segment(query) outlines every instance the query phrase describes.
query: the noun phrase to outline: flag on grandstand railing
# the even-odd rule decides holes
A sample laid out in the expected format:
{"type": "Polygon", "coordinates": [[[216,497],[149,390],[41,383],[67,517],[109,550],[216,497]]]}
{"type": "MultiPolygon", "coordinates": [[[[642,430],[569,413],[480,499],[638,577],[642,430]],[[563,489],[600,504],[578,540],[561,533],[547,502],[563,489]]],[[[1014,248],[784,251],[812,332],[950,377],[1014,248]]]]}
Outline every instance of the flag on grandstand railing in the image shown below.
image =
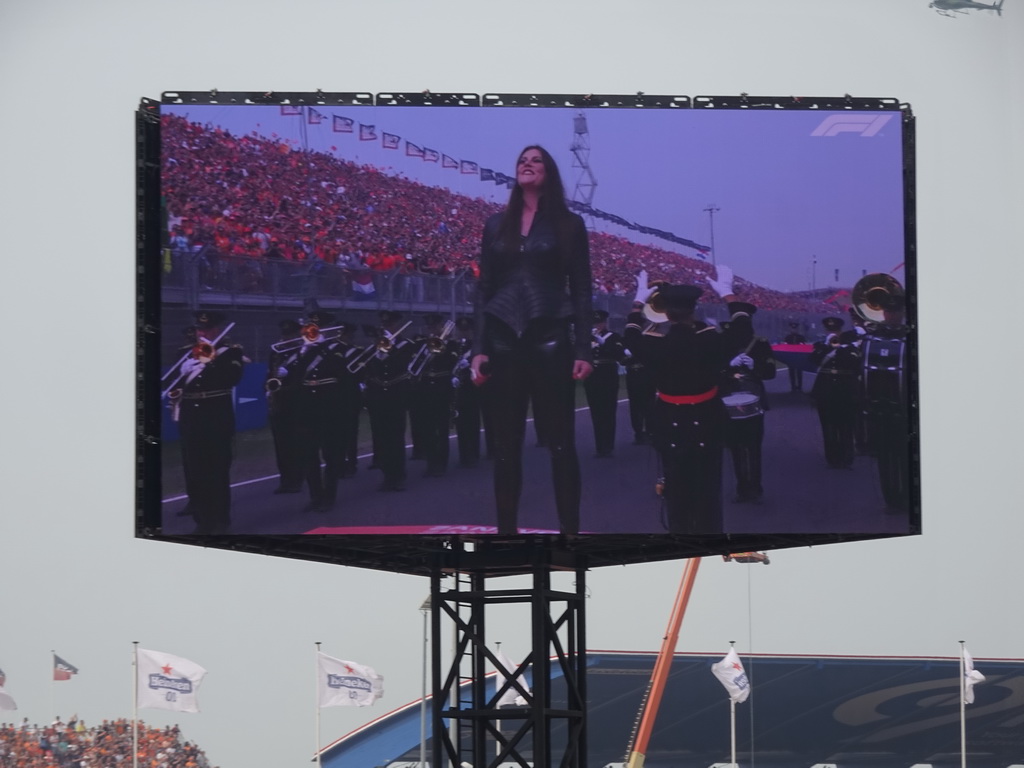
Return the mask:
{"type": "Polygon", "coordinates": [[[301,107],[290,105],[280,105],[280,112],[282,116],[290,116],[301,115],[302,111],[301,107]]]}
{"type": "Polygon", "coordinates": [[[711,668],[714,674],[724,686],[733,702],[742,703],[748,698],[751,686],[742,664],[734,649],[730,649],[727,655],[719,662],[713,664],[711,668]]]}
{"type": "Polygon", "coordinates": [[[424,158],[424,150],[418,146],[406,140],[406,155],[409,156],[424,158]]]}
{"type": "Polygon", "coordinates": [[[965,704],[972,704],[975,698],[973,689],[975,684],[981,683],[985,680],[985,676],[974,668],[972,655],[963,647],[963,700],[965,704]]]}
{"type": "Polygon", "coordinates": [[[481,181],[495,181],[494,171],[492,169],[484,168],[480,168],[480,175],[481,181]]]}
{"type": "Polygon", "coordinates": [[[334,132],[354,133],[354,120],[346,117],[334,115],[333,118],[333,123],[332,128],[334,132]]]}
{"type": "Polygon", "coordinates": [[[197,697],[198,689],[207,672],[203,667],[187,659],[166,653],[138,648],[136,654],[137,707],[142,708],[162,709],[181,712],[199,712],[197,697]]]}
{"type": "Polygon", "coordinates": [[[17,710],[17,706],[15,701],[3,688],[0,684],[0,710],[17,710]]]}
{"type": "Polygon", "coordinates": [[[454,169],[459,167],[459,163],[455,159],[450,157],[447,155],[442,155],[442,168],[450,168],[454,169]]]}
{"type": "Polygon", "coordinates": [[[428,162],[438,162],[440,158],[440,153],[436,150],[428,148],[424,148],[424,160],[428,162]]]}
{"type": "Polygon", "coordinates": [[[382,146],[386,149],[397,149],[400,144],[400,136],[386,132],[383,132],[382,137],[382,146]]]}
{"type": "Polygon", "coordinates": [[[359,131],[359,137],[361,141],[370,141],[375,140],[377,136],[376,131],[376,127],[373,125],[365,125],[360,122],[359,131]]]}
{"type": "Polygon", "coordinates": [[[53,653],[53,679],[56,681],[63,681],[70,680],[72,676],[77,675],[80,670],[53,653]]]}
{"type": "Polygon", "coordinates": [[[372,274],[369,269],[355,273],[352,277],[352,288],[354,292],[366,295],[371,295],[375,293],[375,287],[372,274]]]}
{"type": "MultiPolygon", "coordinates": [[[[513,685],[497,700],[497,707],[513,706],[527,706],[528,702],[513,685]]],[[[509,659],[499,647],[495,654],[500,664],[497,669],[498,673],[506,680],[511,679],[518,667],[509,659]]],[[[529,689],[524,676],[520,675],[516,682],[529,693],[529,689]]],[[[496,684],[499,688],[505,683],[500,681],[496,684]]]]}
{"type": "Polygon", "coordinates": [[[323,114],[311,107],[308,110],[308,123],[313,125],[322,123],[324,116],[323,114]]]}
{"type": "Polygon", "coordinates": [[[370,706],[383,695],[383,678],[370,667],[353,662],[337,659],[319,652],[317,662],[318,676],[317,683],[319,707],[342,706],[370,706]]]}
{"type": "Polygon", "coordinates": [[[462,160],[459,167],[462,174],[472,174],[474,175],[479,174],[479,167],[476,162],[462,160]]]}

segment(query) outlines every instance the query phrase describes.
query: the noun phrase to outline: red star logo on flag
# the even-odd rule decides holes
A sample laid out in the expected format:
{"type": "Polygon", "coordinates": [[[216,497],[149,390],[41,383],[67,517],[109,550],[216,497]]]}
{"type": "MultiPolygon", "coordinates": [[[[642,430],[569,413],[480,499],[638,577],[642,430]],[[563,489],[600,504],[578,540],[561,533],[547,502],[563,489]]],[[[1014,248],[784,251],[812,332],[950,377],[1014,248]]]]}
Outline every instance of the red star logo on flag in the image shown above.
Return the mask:
{"type": "Polygon", "coordinates": [[[742,668],[741,664],[737,663],[733,663],[732,666],[735,670],[739,671],[743,669],[742,668]]]}
{"type": "Polygon", "coordinates": [[[161,667],[161,668],[164,673],[168,675],[172,672],[173,668],[171,665],[165,665],[161,667]]]}
{"type": "Polygon", "coordinates": [[[344,665],[346,671],[350,674],[354,673],[354,668],[347,664],[344,665]]]}

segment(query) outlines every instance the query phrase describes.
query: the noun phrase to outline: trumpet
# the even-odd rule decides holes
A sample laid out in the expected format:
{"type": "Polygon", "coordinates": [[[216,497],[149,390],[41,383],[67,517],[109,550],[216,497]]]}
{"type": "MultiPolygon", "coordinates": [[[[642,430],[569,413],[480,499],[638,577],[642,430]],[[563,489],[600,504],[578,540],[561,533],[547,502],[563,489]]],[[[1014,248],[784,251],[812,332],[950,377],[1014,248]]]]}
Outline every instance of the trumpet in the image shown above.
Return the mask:
{"type": "Polygon", "coordinates": [[[446,340],[455,327],[455,323],[448,319],[443,325],[442,330],[438,336],[428,338],[415,354],[407,369],[412,376],[417,377],[421,375],[428,361],[436,355],[444,351],[446,340]]]}
{"type": "Polygon", "coordinates": [[[323,337],[323,341],[337,339],[345,329],[344,325],[330,327],[321,329],[314,323],[310,323],[302,327],[299,337],[278,342],[270,345],[272,350],[277,353],[290,352],[300,348],[307,342],[311,343],[317,340],[318,335],[323,337]]]}
{"type": "Polygon", "coordinates": [[[356,373],[364,368],[375,356],[385,357],[389,354],[401,333],[410,325],[412,321],[408,321],[393,334],[384,329],[382,336],[375,342],[362,349],[357,356],[352,359],[346,367],[350,373],[356,373]]]}
{"type": "Polygon", "coordinates": [[[179,373],[172,383],[161,394],[162,398],[170,396],[174,400],[174,393],[185,378],[186,374],[180,374],[180,370],[186,361],[190,359],[200,360],[205,363],[213,360],[216,356],[216,346],[236,324],[232,322],[226,326],[220,334],[212,341],[203,340],[197,343],[162,377],[162,381],[166,381],[175,373],[179,373]]]}

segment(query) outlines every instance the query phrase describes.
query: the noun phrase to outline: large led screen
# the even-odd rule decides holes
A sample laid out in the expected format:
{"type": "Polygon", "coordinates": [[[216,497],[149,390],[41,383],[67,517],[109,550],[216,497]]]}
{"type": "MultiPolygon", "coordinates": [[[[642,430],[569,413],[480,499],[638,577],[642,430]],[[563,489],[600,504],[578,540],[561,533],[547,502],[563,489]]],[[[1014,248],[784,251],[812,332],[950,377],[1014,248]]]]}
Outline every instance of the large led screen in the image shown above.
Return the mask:
{"type": "Polygon", "coordinates": [[[668,98],[639,105],[492,97],[422,105],[394,98],[246,103],[245,99],[180,99],[171,94],[159,106],[158,201],[146,193],[160,229],[143,257],[158,297],[159,372],[151,360],[144,397],[160,406],[146,453],[147,525],[166,536],[580,534],[876,537],[919,533],[914,310],[911,121],[908,110],[886,99],[865,107],[668,98]],[[557,167],[566,203],[562,211],[542,206],[557,167]],[[592,357],[592,374],[564,383],[575,359],[592,357]],[[504,212],[518,194],[517,220],[502,230],[504,212]],[[470,376],[474,356],[487,353],[479,380],[470,376]]]}

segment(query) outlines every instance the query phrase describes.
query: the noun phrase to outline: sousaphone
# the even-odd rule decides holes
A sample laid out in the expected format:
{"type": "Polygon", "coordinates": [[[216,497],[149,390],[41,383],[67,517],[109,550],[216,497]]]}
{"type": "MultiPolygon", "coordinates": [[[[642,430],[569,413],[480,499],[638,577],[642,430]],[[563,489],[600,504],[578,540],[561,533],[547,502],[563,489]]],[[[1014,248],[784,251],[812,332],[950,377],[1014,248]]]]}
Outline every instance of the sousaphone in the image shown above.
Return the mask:
{"type": "Polygon", "coordinates": [[[864,276],[853,287],[851,299],[854,312],[864,321],[874,323],[884,323],[886,312],[901,313],[905,310],[905,294],[903,286],[888,273],[873,273],[864,276]]]}

